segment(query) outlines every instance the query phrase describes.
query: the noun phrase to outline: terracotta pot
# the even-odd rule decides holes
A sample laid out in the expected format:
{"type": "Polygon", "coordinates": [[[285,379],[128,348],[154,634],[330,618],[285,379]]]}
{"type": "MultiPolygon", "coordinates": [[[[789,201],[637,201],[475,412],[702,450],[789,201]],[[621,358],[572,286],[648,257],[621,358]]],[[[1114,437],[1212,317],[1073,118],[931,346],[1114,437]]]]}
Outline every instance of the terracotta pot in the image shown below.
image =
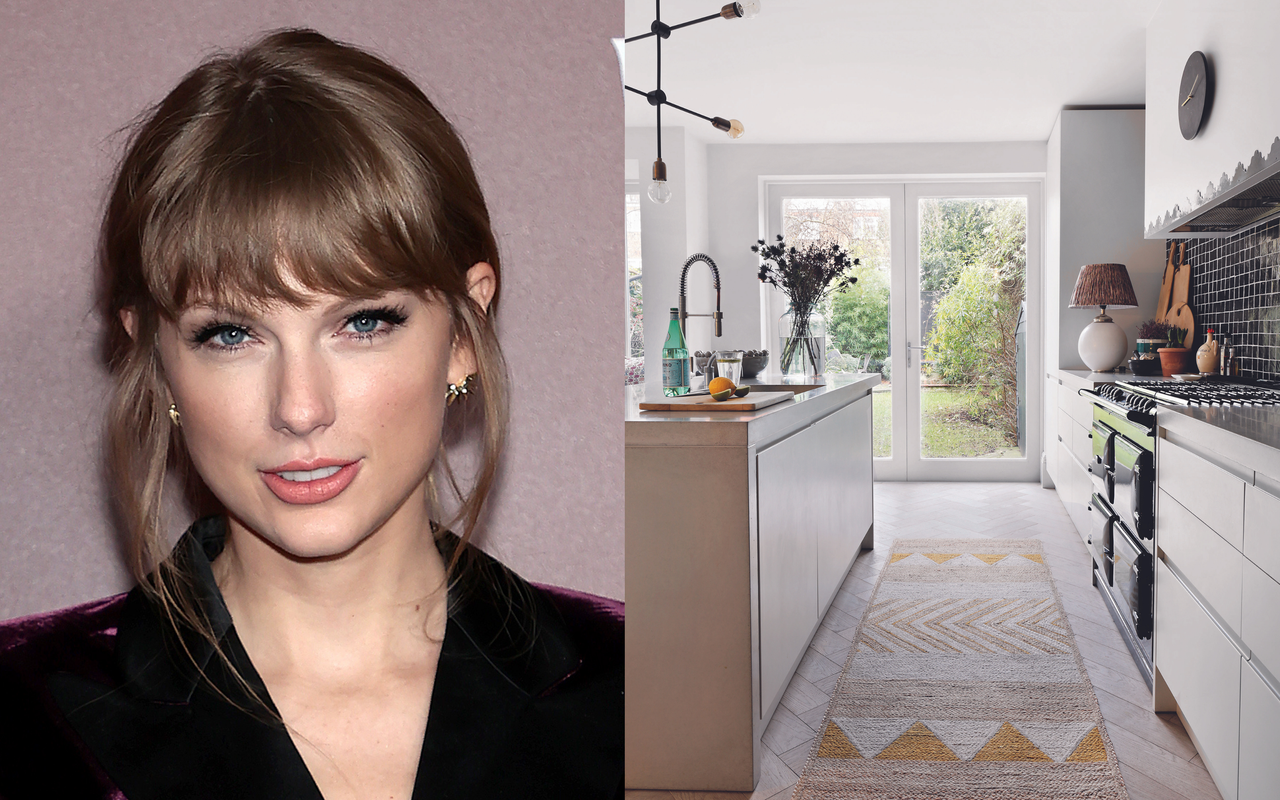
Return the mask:
{"type": "Polygon", "coordinates": [[[1194,371],[1193,366],[1192,354],[1189,348],[1158,348],[1158,353],[1161,361],[1162,375],[1167,378],[1177,374],[1181,374],[1194,371]]]}

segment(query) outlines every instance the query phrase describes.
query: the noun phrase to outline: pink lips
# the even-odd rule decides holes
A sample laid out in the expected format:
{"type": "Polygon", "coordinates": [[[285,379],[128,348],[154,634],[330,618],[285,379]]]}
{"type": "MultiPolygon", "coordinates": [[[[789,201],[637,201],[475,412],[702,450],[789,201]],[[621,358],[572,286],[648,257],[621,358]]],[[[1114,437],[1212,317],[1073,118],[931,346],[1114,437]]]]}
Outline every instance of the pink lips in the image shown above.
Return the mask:
{"type": "Polygon", "coordinates": [[[354,479],[359,469],[361,461],[346,462],[332,459],[319,459],[311,462],[295,461],[261,472],[264,481],[269,489],[282,501],[290,504],[301,505],[317,504],[334,498],[346,489],[354,479]],[[339,470],[330,476],[308,481],[292,481],[281,477],[278,473],[288,471],[309,471],[338,465],[339,470]]]}

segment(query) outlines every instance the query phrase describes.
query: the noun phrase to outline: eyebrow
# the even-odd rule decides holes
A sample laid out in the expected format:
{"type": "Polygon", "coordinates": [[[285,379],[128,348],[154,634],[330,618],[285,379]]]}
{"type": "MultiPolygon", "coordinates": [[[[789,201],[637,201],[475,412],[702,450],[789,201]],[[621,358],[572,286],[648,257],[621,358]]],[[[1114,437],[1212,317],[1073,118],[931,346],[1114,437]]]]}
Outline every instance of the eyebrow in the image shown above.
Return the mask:
{"type": "MultiPolygon", "coordinates": [[[[293,305],[283,301],[249,302],[240,302],[234,300],[215,302],[197,301],[190,304],[179,313],[184,314],[193,310],[207,310],[216,315],[225,315],[247,319],[252,319],[261,314],[266,306],[275,303],[293,305]]],[[[373,297],[363,297],[335,298],[331,304],[319,304],[325,314],[341,313],[364,304],[384,302],[390,295],[396,294],[397,290],[389,290],[373,297]]],[[[321,295],[326,298],[332,295],[321,295]]]]}

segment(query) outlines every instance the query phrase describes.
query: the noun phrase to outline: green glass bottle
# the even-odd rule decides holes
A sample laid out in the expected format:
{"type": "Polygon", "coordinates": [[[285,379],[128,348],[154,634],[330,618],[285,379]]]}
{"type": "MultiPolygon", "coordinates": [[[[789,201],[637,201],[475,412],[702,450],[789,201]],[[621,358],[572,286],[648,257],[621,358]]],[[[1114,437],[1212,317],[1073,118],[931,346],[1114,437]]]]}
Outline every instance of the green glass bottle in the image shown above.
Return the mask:
{"type": "Polygon", "coordinates": [[[668,332],[662,352],[662,369],[663,391],[665,396],[672,397],[684,395],[690,391],[690,371],[689,353],[686,347],[684,336],[680,326],[678,308],[671,308],[668,332]]]}

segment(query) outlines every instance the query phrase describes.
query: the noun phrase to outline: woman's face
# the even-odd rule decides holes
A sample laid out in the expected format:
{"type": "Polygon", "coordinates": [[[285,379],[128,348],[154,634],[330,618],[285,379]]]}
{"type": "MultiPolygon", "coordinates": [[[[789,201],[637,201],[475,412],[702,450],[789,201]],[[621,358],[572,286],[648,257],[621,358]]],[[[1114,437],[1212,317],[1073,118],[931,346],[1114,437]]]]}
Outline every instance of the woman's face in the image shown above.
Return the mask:
{"type": "MultiPolygon", "coordinates": [[[[427,511],[424,484],[440,440],[447,385],[474,370],[471,352],[452,346],[449,312],[441,302],[398,290],[372,300],[357,300],[326,294],[311,294],[303,307],[278,302],[247,314],[198,304],[186,309],[175,322],[162,321],[159,344],[164,373],[181,417],[182,434],[197,472],[227,509],[231,518],[296,559],[343,555],[386,524],[425,527],[427,511]]],[[[495,284],[490,266],[478,263],[469,273],[472,296],[486,308],[495,284]]]]}

